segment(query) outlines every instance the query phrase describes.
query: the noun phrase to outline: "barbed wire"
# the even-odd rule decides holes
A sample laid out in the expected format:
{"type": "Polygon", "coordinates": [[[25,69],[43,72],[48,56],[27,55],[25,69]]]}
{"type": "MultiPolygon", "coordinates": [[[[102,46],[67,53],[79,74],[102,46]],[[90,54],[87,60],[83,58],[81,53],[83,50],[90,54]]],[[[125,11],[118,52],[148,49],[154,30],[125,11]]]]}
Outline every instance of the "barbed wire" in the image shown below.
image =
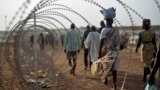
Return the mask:
{"type": "Polygon", "coordinates": [[[52,12],[48,11],[48,13],[46,10],[46,12],[39,14],[43,16],[44,14],[44,16],[47,15],[53,15],[61,17],[65,19],[71,23],[72,23],[74,22],[69,19],[69,18],[62,14],[56,12],[52,12]]]}
{"type": "MultiPolygon", "coordinates": [[[[61,4],[49,4],[48,7],[51,6],[61,6],[66,9],[68,9],[68,11],[72,11],[70,12],[77,14],[79,16],[86,22],[90,25],[92,25],[87,19],[82,16],[82,15],[71,8],[65,5],[61,4]]],[[[48,10],[48,9],[44,10],[41,12],[48,10]]]]}
{"type": "MultiPolygon", "coordinates": [[[[127,65],[126,71],[124,77],[124,79],[122,83],[121,90],[124,90],[124,85],[125,85],[128,73],[131,62],[132,58],[132,48],[134,47],[130,47],[129,54],[128,67],[127,65]]],[[[134,26],[133,19],[130,13],[126,7],[127,6],[123,3],[120,3],[127,13],[130,19],[132,27],[133,35],[134,38],[134,27],[133,29],[134,26]]],[[[118,0],[118,1],[119,1],[120,0],[118,0]]]]}
{"type": "MultiPolygon", "coordinates": [[[[63,68],[66,61],[65,59],[64,62],[60,65],[58,69],[61,70],[59,69],[63,68]]],[[[45,17],[46,16],[41,16],[40,14],[40,17],[45,17]]],[[[38,15],[35,17],[39,17],[38,15]]],[[[72,22],[71,21],[71,23],[72,23],[72,22]]],[[[55,62],[55,61],[54,60],[54,62],[55,62]]]]}
{"type": "Polygon", "coordinates": [[[46,16],[38,16],[35,18],[47,18],[53,20],[57,22],[61,25],[62,25],[65,30],[68,31],[67,28],[63,25],[65,24],[61,24],[63,23],[61,22],[57,19],[52,17],[46,16]]]}
{"type": "MultiPolygon", "coordinates": [[[[26,50],[26,52],[30,53],[29,51],[33,49],[30,49],[27,47],[26,40],[25,39],[23,40],[24,42],[22,43],[23,45],[21,47],[23,47],[25,51],[26,50]],[[29,51],[28,50],[29,50],[29,51]]],[[[54,66],[52,65],[52,60],[48,61],[51,62],[51,63],[50,63],[47,65],[47,68],[50,70],[51,70],[52,73],[54,75],[54,72],[52,72],[52,69],[55,69],[50,67],[50,66],[54,66]]],[[[42,52],[40,53],[43,55],[43,57],[45,57],[45,63],[46,61],[49,60],[49,56],[46,54],[42,52]],[[47,56],[46,56],[47,55],[47,56]]],[[[42,27],[48,31],[51,31],[43,26],[40,25],[36,25],[36,27],[39,27],[42,28],[42,27]]],[[[39,89],[40,87],[39,86],[35,87],[34,85],[33,88],[39,89]]],[[[41,61],[42,60],[43,63],[39,63],[39,64],[44,64],[44,62],[43,59],[37,61],[41,61]]],[[[29,27],[34,27],[34,25],[31,26],[29,27]]],[[[25,75],[25,73],[23,73],[25,75]]],[[[47,74],[50,75],[50,74],[47,74]]],[[[54,81],[51,81],[54,82],[54,81]]],[[[54,78],[52,77],[52,78],[54,78]]],[[[40,59],[40,58],[39,58],[40,59]]],[[[27,64],[27,63],[26,63],[27,64]]],[[[55,70],[54,70],[55,71],[55,70]]],[[[49,73],[49,72],[48,73],[49,73]]],[[[48,76],[49,77],[49,76],[48,76]]],[[[51,79],[51,78],[50,78],[51,79]]]]}
{"type": "Polygon", "coordinates": [[[59,34],[62,34],[61,30],[59,30],[59,28],[52,22],[46,19],[42,18],[36,18],[38,19],[47,21],[49,23],[56,28],[59,32],[59,34]]]}
{"type": "Polygon", "coordinates": [[[30,0],[25,0],[27,1],[23,3],[22,6],[21,5],[17,11],[16,10],[15,16],[14,14],[10,22],[9,23],[8,27],[7,25],[7,30],[9,30],[11,25],[13,25],[13,24],[15,20],[18,16],[20,13],[21,11],[21,16],[20,14],[19,19],[22,19],[24,14],[25,14],[25,12],[28,7],[30,3],[30,0]]]}
{"type": "Polygon", "coordinates": [[[142,19],[144,19],[141,14],[140,14],[135,10],[129,6],[125,3],[120,0],[117,0],[117,2],[118,2],[122,5],[126,7],[124,8],[127,8],[137,15],[139,17],[142,19]]]}
{"type": "MultiPolygon", "coordinates": [[[[73,21],[71,21],[68,17],[61,13],[52,11],[45,10],[41,12],[38,12],[37,15],[40,15],[38,14],[43,15],[54,15],[64,18],[70,22],[71,23],[73,23],[73,21]],[[50,13],[52,14],[49,14],[50,13]]],[[[76,25],[76,29],[81,33],[82,33],[77,27],[76,25]]]]}
{"type": "MultiPolygon", "coordinates": [[[[26,0],[28,1],[22,4],[24,6],[21,6],[12,18],[12,20],[10,21],[7,29],[11,28],[9,27],[12,26],[16,18],[19,16],[19,20],[20,18],[21,20],[26,12],[24,11],[27,10],[28,6],[29,6],[30,0],[26,0]],[[20,16],[18,15],[21,14],[20,16]]],[[[44,1],[46,0],[41,0],[30,13],[27,18],[26,17],[24,24],[26,21],[26,24],[28,20],[33,18],[32,16],[34,11],[35,12],[36,12],[42,8],[46,7],[51,4],[52,4],[53,0],[52,2],[52,0],[48,0],[44,1]]],[[[144,18],[137,12],[132,8],[131,7],[127,5],[123,2],[119,0],[117,0],[124,8],[128,15],[132,24],[132,26],[134,26],[133,19],[129,11],[130,10],[133,12],[142,19],[144,18]]],[[[17,31],[17,30],[22,29],[23,31],[22,27],[26,25],[23,24],[23,20],[21,24],[20,22],[15,29],[15,27],[11,29],[11,33],[12,31],[11,35],[10,33],[7,41],[9,42],[9,41],[13,35],[14,33],[12,33],[17,31]]],[[[128,61],[128,66],[126,70],[126,72],[123,83],[121,90],[123,90],[125,82],[126,82],[126,78],[128,73],[127,70],[128,72],[130,62],[131,60],[128,61]]],[[[103,7],[96,2],[92,0],[83,0],[85,1],[93,4],[103,9],[104,9],[103,7]]],[[[153,0],[155,1],[157,6],[158,6],[158,7],[160,11],[160,6],[158,1],[157,0],[153,0]]],[[[115,21],[121,26],[122,26],[120,22],[116,19],[115,21]]],[[[39,16],[36,18],[44,18],[44,16],[39,16]]],[[[132,50],[130,50],[130,55],[132,54],[132,50]]],[[[10,64],[11,66],[12,64],[11,60],[10,62],[9,60],[10,64]]],[[[86,21],[88,20],[84,18],[85,22],[86,21]]],[[[59,0],[54,0],[54,1],[58,1],[59,0]]],[[[6,51],[9,52],[9,49],[6,51]]],[[[131,55],[130,58],[132,58],[131,55]]],[[[115,24],[117,25],[116,22],[115,24]]],[[[51,19],[50,17],[49,19],[51,19]]],[[[53,21],[53,18],[52,19],[53,21]]]]}
{"type": "MultiPolygon", "coordinates": [[[[54,30],[54,28],[52,26],[54,26],[58,30],[59,30],[58,27],[54,24],[50,22],[47,21],[47,20],[44,19],[40,19],[40,20],[45,20],[46,22],[43,21],[37,21],[38,23],[41,23],[41,24],[47,25],[51,30],[54,30]],[[49,24],[48,24],[49,23],[49,24]],[[51,25],[50,24],[51,24],[51,25]],[[52,26],[51,25],[52,25],[52,26]]],[[[33,23],[33,21],[28,22],[27,25],[30,25],[30,26],[34,24],[28,24],[28,23],[33,23]]],[[[37,19],[38,20],[38,19],[37,19]]]]}
{"type": "Polygon", "coordinates": [[[158,1],[156,0],[154,0],[159,10],[160,12],[160,5],[158,1]]]}

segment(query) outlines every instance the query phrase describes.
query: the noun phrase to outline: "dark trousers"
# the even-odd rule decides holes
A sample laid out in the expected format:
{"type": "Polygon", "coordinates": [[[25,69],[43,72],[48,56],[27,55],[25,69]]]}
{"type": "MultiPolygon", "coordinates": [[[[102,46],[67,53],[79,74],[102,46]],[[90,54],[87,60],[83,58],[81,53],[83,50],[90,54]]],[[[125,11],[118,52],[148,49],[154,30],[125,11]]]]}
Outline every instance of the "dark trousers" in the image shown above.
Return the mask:
{"type": "Polygon", "coordinates": [[[116,70],[112,72],[113,78],[113,86],[115,89],[116,90],[117,86],[116,87],[117,77],[117,71],[116,70]]]}
{"type": "Polygon", "coordinates": [[[88,58],[89,52],[89,50],[88,49],[84,49],[84,64],[86,69],[89,65],[91,65],[91,60],[89,64],[88,58]]]}

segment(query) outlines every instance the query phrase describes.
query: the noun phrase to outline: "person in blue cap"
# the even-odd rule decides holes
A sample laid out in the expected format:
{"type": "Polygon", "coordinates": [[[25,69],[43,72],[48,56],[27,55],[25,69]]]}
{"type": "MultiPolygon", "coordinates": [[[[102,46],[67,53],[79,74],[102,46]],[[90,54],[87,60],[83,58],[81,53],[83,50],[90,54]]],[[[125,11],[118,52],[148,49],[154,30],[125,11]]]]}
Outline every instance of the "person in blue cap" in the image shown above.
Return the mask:
{"type": "Polygon", "coordinates": [[[113,18],[116,16],[115,9],[113,7],[103,10],[99,11],[104,15],[104,19],[106,20],[106,27],[103,28],[101,32],[100,39],[100,44],[99,57],[104,63],[103,62],[104,73],[105,75],[103,79],[105,85],[106,84],[107,86],[108,82],[107,77],[111,75],[113,76],[113,90],[116,90],[117,88],[117,70],[119,69],[120,63],[118,48],[120,41],[120,37],[119,32],[116,27],[115,29],[112,25],[113,23],[113,18]],[[108,65],[104,64],[110,61],[112,61],[114,62],[110,64],[109,63],[109,68],[108,65]],[[103,47],[106,47],[105,50],[103,50],[103,47]],[[102,51],[106,51],[104,52],[102,51]]]}

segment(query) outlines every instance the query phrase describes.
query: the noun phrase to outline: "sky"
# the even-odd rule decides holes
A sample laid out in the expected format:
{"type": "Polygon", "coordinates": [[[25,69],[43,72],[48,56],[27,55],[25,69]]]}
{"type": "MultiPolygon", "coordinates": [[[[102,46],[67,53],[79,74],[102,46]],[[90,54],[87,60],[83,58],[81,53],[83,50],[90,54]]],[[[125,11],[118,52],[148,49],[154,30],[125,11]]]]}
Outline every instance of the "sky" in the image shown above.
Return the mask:
{"type": "MultiPolygon", "coordinates": [[[[57,0],[57,1],[53,3],[60,4],[62,4],[67,6],[71,8],[79,13],[88,20],[91,24],[96,26],[97,27],[101,26],[99,24],[102,19],[103,21],[103,17],[102,14],[98,11],[102,9],[92,4],[87,2],[84,0],[57,0]]],[[[160,12],[157,6],[154,1],[155,0],[120,0],[122,1],[128,5],[141,14],[144,18],[148,18],[151,20],[151,24],[154,25],[160,25],[160,12]]],[[[18,10],[23,4],[27,0],[0,0],[0,30],[5,30],[12,18],[18,10]],[[6,15],[6,19],[5,17],[6,15]]],[[[116,1],[118,0],[93,0],[95,1],[105,8],[114,7],[116,8],[116,17],[120,22],[123,26],[130,26],[131,24],[130,20],[126,12],[122,6],[116,1]]],[[[77,15],[67,11],[59,10],[55,10],[55,12],[58,12],[63,14],[73,21],[76,25],[78,27],[82,26],[86,26],[87,24],[84,20],[77,15]]],[[[29,3],[28,7],[25,12],[27,12],[22,16],[25,18],[37,4],[40,0],[30,0],[30,5],[29,3]]],[[[134,24],[135,25],[141,25],[143,20],[130,11],[133,18],[134,24]]],[[[60,21],[68,28],[70,25],[70,23],[66,20],[63,18],[57,16],[53,16],[52,14],[52,16],[60,21]]],[[[18,18],[21,16],[17,16],[19,17],[14,21],[12,26],[11,27],[15,24],[22,19],[18,18]]],[[[60,28],[62,27],[58,22],[52,21],[54,23],[60,28]]],[[[61,8],[58,6],[51,6],[53,7],[48,7],[44,9],[51,8],[61,8]]],[[[159,2],[160,4],[160,0],[156,0],[159,2]]],[[[43,8],[42,10],[44,10],[43,8]]]]}

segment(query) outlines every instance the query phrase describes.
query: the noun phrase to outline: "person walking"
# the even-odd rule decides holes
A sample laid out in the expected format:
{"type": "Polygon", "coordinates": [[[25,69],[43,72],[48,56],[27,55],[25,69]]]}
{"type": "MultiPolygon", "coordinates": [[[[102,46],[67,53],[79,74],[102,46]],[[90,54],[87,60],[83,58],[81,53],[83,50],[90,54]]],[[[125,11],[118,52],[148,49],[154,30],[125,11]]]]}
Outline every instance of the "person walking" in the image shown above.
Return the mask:
{"type": "Polygon", "coordinates": [[[102,62],[103,68],[104,78],[103,76],[104,84],[106,84],[107,86],[108,82],[107,77],[111,75],[113,76],[113,89],[116,90],[117,88],[117,70],[118,70],[120,65],[119,52],[118,48],[120,41],[120,37],[118,29],[113,27],[112,25],[113,23],[113,19],[116,15],[115,10],[113,7],[103,10],[101,10],[101,12],[104,16],[104,18],[106,21],[106,27],[103,28],[100,35],[100,48],[99,53],[100,51],[99,57],[102,62]],[[103,48],[104,47],[106,48],[103,48]]]}
{"type": "Polygon", "coordinates": [[[31,48],[32,46],[33,48],[34,40],[34,36],[33,33],[30,37],[31,48]]]}
{"type": "Polygon", "coordinates": [[[70,27],[70,29],[66,34],[64,40],[64,51],[66,54],[68,61],[69,64],[71,68],[70,73],[70,74],[75,75],[75,71],[77,63],[76,59],[77,61],[77,54],[80,50],[81,46],[81,42],[80,35],[76,30],[75,28],[75,24],[72,23],[70,27]]]}
{"type": "Polygon", "coordinates": [[[86,30],[84,33],[82,43],[83,43],[84,51],[84,64],[85,68],[83,69],[87,70],[87,66],[88,68],[90,64],[91,66],[90,62],[91,64],[91,61],[87,59],[90,59],[88,58],[89,52],[89,48],[85,47],[84,42],[86,39],[88,35],[91,31],[90,27],[91,26],[87,25],[86,30]]]}
{"type": "Polygon", "coordinates": [[[136,50],[135,49],[136,53],[137,53],[140,46],[142,44],[141,58],[142,64],[143,62],[144,71],[143,78],[143,82],[146,82],[147,75],[151,74],[150,73],[150,68],[152,61],[153,56],[154,54],[157,50],[155,38],[155,32],[151,31],[150,29],[151,25],[150,27],[150,21],[149,19],[145,19],[143,20],[143,24],[142,28],[145,30],[139,33],[139,37],[137,45],[136,50]]]}
{"type": "Polygon", "coordinates": [[[95,62],[98,58],[99,54],[100,41],[99,37],[100,39],[100,34],[96,31],[96,27],[94,26],[92,26],[91,29],[91,31],[87,37],[85,41],[85,44],[86,48],[89,48],[89,55],[91,60],[90,67],[94,61],[95,62]]]}
{"type": "Polygon", "coordinates": [[[45,38],[43,34],[44,33],[40,33],[38,39],[38,40],[40,43],[40,49],[43,50],[44,50],[45,46],[45,38]]]}

